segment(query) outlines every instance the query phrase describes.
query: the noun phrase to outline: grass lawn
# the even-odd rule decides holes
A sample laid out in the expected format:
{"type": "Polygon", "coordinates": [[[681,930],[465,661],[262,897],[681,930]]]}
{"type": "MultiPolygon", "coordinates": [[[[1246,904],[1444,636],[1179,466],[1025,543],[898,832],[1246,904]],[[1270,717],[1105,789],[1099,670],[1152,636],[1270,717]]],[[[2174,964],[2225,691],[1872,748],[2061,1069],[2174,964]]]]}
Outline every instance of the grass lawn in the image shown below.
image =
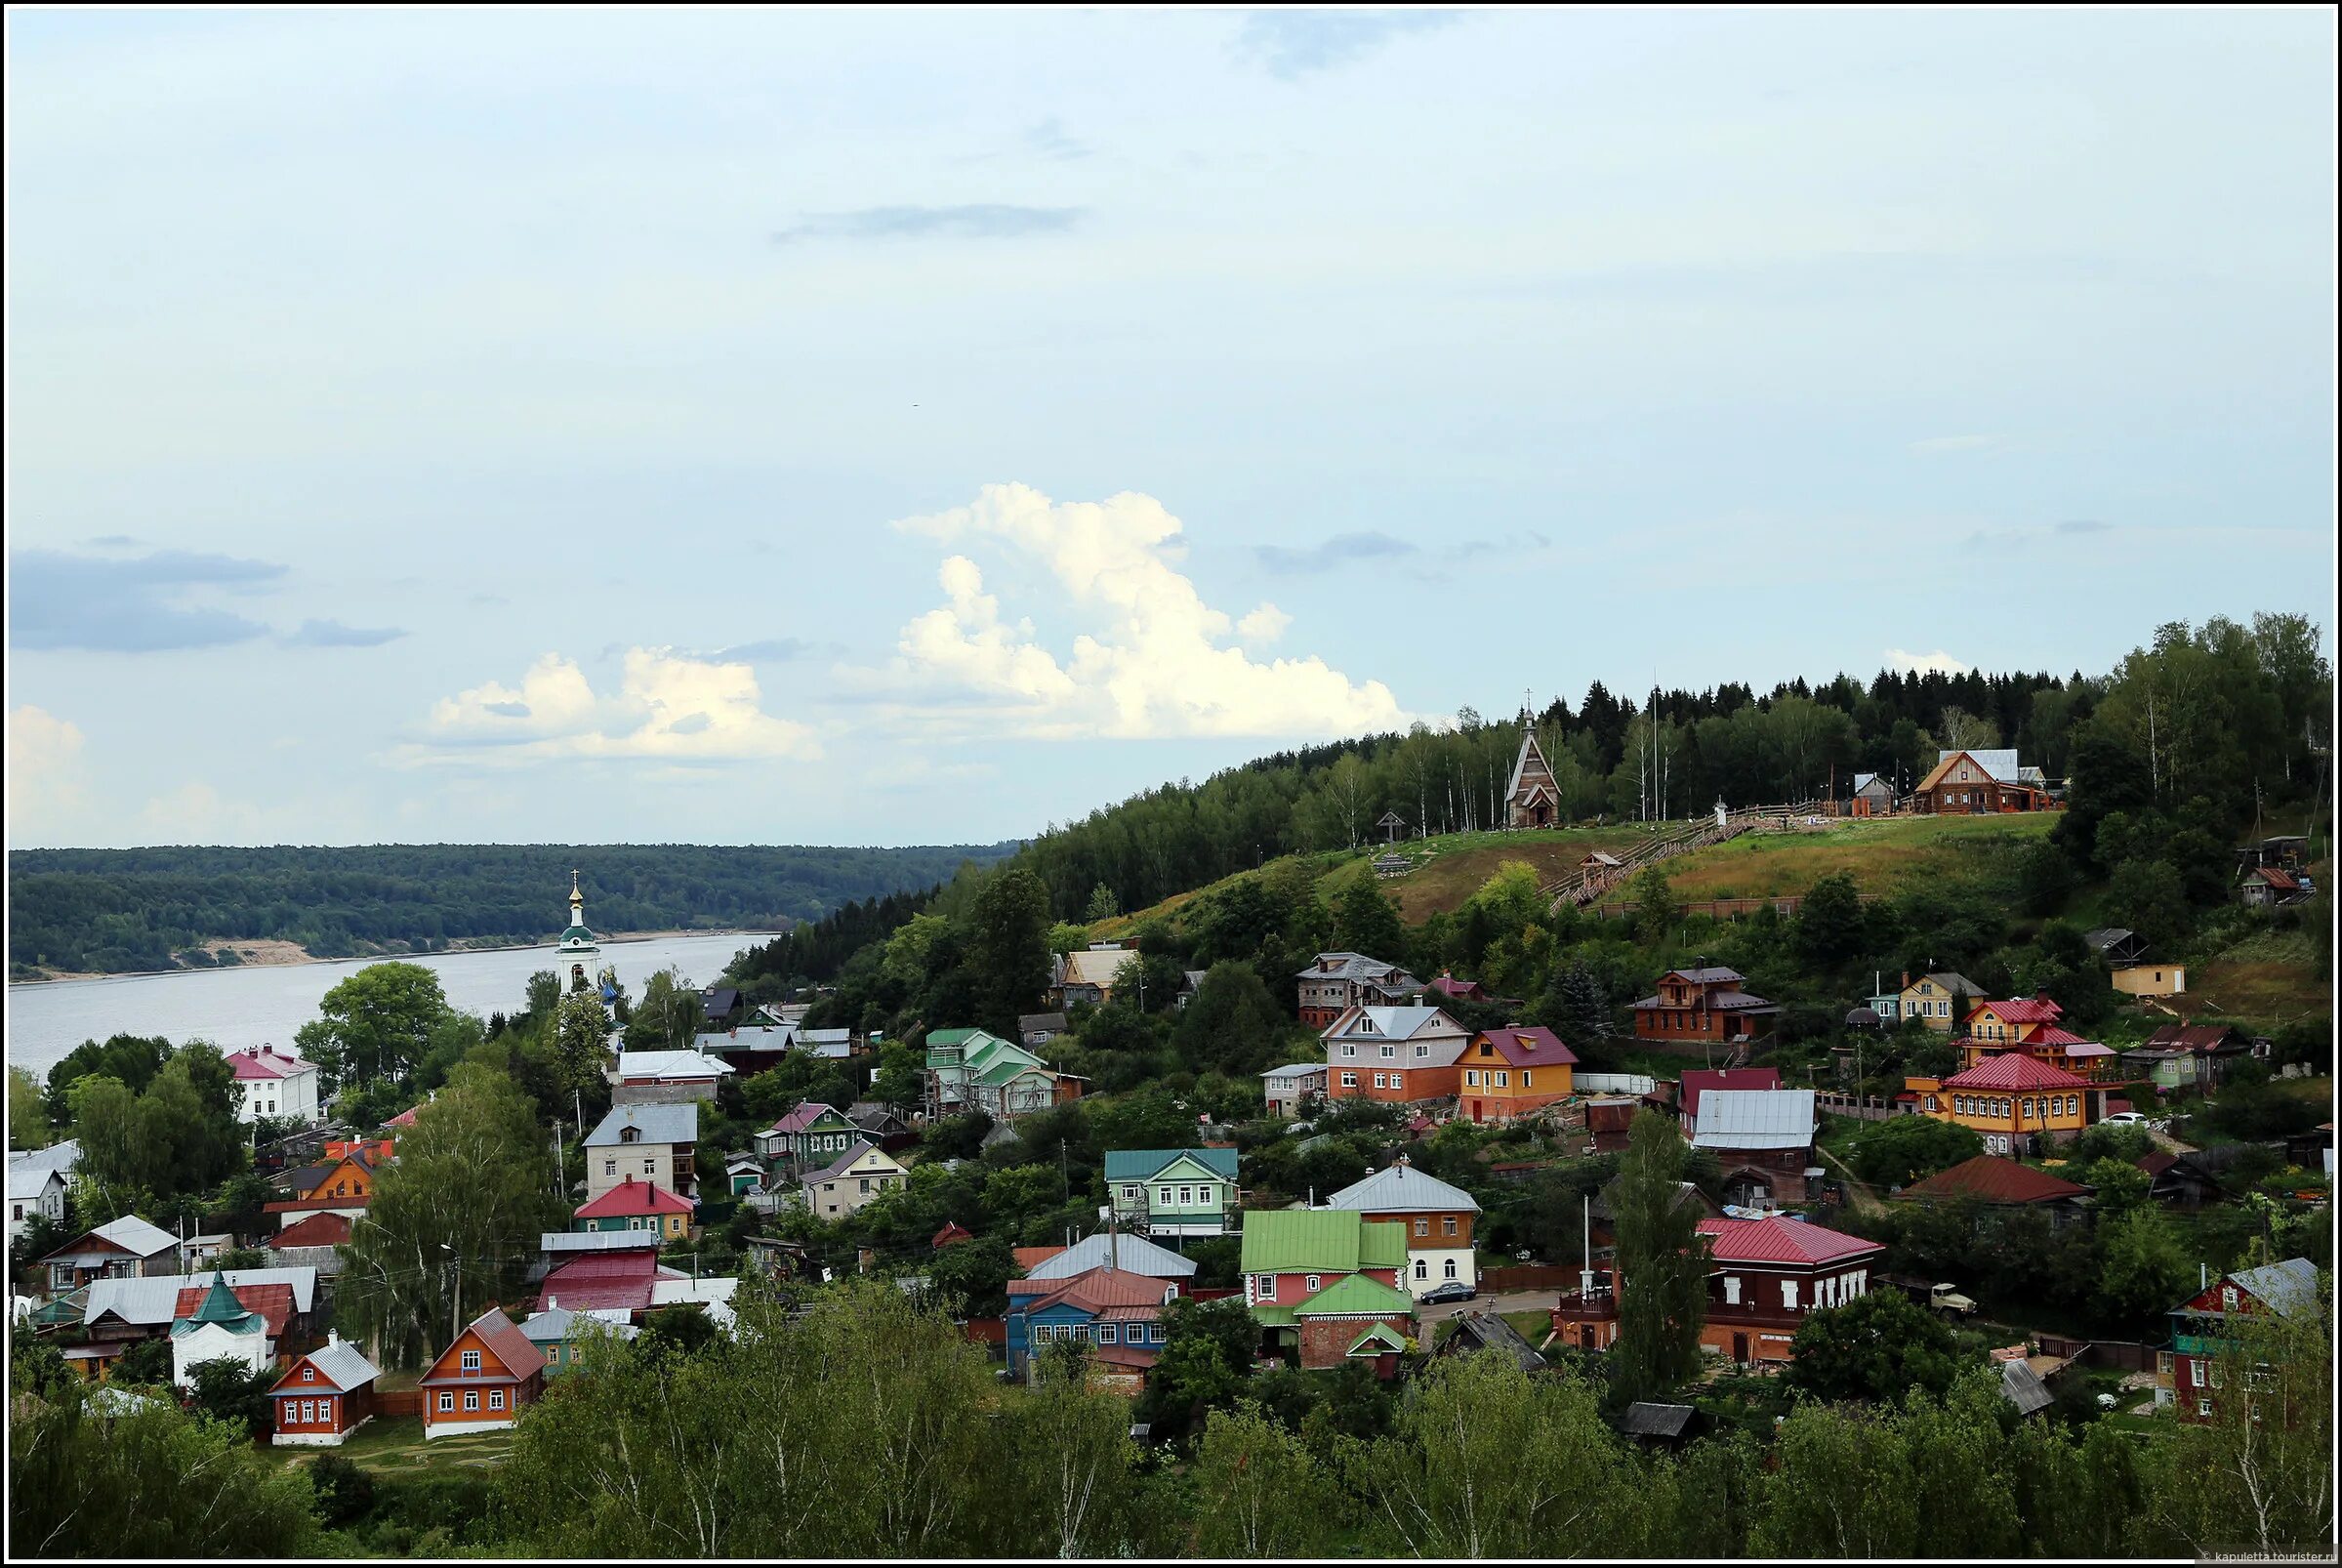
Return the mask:
{"type": "Polygon", "coordinates": [[[2190,969],[2187,993],[2175,1002],[2199,1018],[2233,1019],[2272,1027],[2305,1018],[2330,1016],[2332,1010],[2330,985],[2317,975],[2314,943],[2308,932],[2263,931],[2190,969]]]}
{"type": "Polygon", "coordinates": [[[452,1467],[486,1468],[501,1463],[511,1445],[511,1429],[426,1440],[420,1417],[386,1419],[377,1416],[336,1449],[271,1447],[266,1451],[287,1465],[304,1463],[319,1454],[331,1452],[373,1470],[404,1472],[452,1467]]]}
{"type": "Polygon", "coordinates": [[[1500,1314],[1501,1318],[1527,1341],[1533,1346],[1539,1345],[1552,1332],[1553,1324],[1548,1313],[1541,1311],[1518,1311],[1500,1314]]]}
{"type": "MultiPolygon", "coordinates": [[[[1407,876],[1390,879],[1383,885],[1408,924],[1418,924],[1435,913],[1453,912],[1469,899],[1505,862],[1519,860],[1535,867],[1542,884],[1575,874],[1585,856],[1596,849],[1614,853],[1645,837],[1643,830],[1630,824],[1596,828],[1447,835],[1400,846],[1401,852],[1426,857],[1407,876]]],[[[1331,896],[1343,877],[1363,874],[1345,866],[1320,881],[1320,893],[1331,896]]]]}
{"type": "Polygon", "coordinates": [[[2002,816],[1911,816],[1881,819],[1844,819],[1819,831],[1749,833],[1724,844],[1664,862],[1675,897],[1684,900],[1777,896],[1804,893],[1822,876],[1840,871],[1851,874],[1864,892],[1890,893],[1919,876],[1964,882],[1985,875],[2014,874],[2014,856],[2053,828],[2057,813],[2019,813],[2002,816]]]}

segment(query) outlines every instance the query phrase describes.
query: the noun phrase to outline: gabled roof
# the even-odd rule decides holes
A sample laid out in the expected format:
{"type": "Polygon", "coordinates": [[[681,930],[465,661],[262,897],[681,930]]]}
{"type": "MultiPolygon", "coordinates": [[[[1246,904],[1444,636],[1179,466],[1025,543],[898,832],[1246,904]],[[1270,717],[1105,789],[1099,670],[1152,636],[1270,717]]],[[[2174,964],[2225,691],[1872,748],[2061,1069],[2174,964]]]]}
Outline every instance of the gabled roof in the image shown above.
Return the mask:
{"type": "Polygon", "coordinates": [[[691,1201],[648,1181],[636,1180],[631,1175],[618,1184],[576,1210],[573,1217],[582,1219],[639,1217],[669,1214],[690,1214],[696,1207],[691,1201]]]}
{"type": "Polygon", "coordinates": [[[1964,994],[1974,998],[1982,995],[1982,987],[1956,971],[1929,971],[1918,976],[1908,986],[1898,988],[1897,995],[1903,990],[1913,989],[1922,982],[1932,983],[1938,990],[1951,994],[1964,994]]]}
{"type": "Polygon", "coordinates": [[[1247,1273],[1298,1272],[1346,1273],[1366,1268],[1397,1268],[1405,1264],[1406,1227],[1402,1222],[1365,1222],[1360,1211],[1345,1209],[1258,1211],[1247,1214],[1241,1238],[1240,1268],[1247,1273]]]}
{"type": "Polygon", "coordinates": [[[319,1071],[316,1065],[291,1054],[268,1052],[265,1054],[263,1047],[249,1047],[228,1052],[226,1057],[237,1081],[272,1081],[319,1071]]]}
{"type": "Polygon", "coordinates": [[[1551,789],[1551,769],[1533,729],[1524,729],[1521,747],[1507,786],[1506,799],[1510,801],[1520,796],[1525,774],[1551,789]],[[1528,775],[1528,769],[1533,757],[1538,770],[1537,775],[1528,775]]]}
{"type": "Polygon", "coordinates": [[[1737,1149],[1782,1149],[1811,1145],[1815,1129],[1815,1092],[1810,1090],[1712,1090],[1704,1094],[1693,1144],[1697,1147],[1737,1149]]]}
{"type": "Polygon", "coordinates": [[[1540,1352],[1503,1318],[1493,1313],[1474,1311],[1458,1316],[1449,1338],[1440,1346],[1442,1353],[1474,1353],[1491,1350],[1506,1355],[1528,1372],[1540,1370],[1547,1364],[1540,1352]]]}
{"type": "Polygon", "coordinates": [[[1939,751],[1939,763],[1916,787],[1918,794],[1933,788],[1947,775],[1957,759],[1966,757],[1996,783],[2020,783],[2020,770],[2016,750],[2004,749],[1939,751]]]}
{"type": "Polygon", "coordinates": [[[94,1251],[120,1251],[143,1259],[178,1246],[176,1237],[137,1216],[121,1217],[83,1234],[47,1256],[52,1259],[68,1257],[94,1251]],[[86,1245],[94,1241],[101,1244],[95,1247],[86,1245]]]}
{"type": "Polygon", "coordinates": [[[2000,1363],[2001,1393],[2014,1407],[2020,1417],[2031,1416],[2054,1404],[2054,1397],[2038,1374],[2023,1359],[2013,1359],[2000,1363]]]}
{"type": "Polygon", "coordinates": [[[614,1106],[584,1141],[588,1148],[620,1145],[624,1129],[633,1128],[640,1134],[636,1142],[653,1144],[695,1144],[698,1138],[696,1103],[632,1103],[614,1106]]]}
{"type": "Polygon", "coordinates": [[[739,1006],[740,996],[736,987],[710,987],[703,990],[701,997],[703,1012],[711,1016],[723,1016],[739,1006]]]}
{"type": "Polygon", "coordinates": [[[1332,1195],[1326,1202],[1328,1209],[1362,1212],[1479,1212],[1481,1206],[1466,1192],[1406,1163],[1395,1163],[1332,1195]]]}
{"type": "Polygon", "coordinates": [[[295,1248],[338,1246],[350,1240],[353,1223],[346,1215],[332,1211],[322,1211],[311,1215],[277,1232],[267,1244],[268,1251],[277,1252],[295,1248]]]}
{"type": "Polygon", "coordinates": [[[834,1178],[847,1171],[867,1156],[876,1155],[896,1173],[905,1169],[867,1138],[859,1138],[827,1166],[817,1171],[810,1172],[800,1177],[801,1184],[811,1184],[834,1178]]]}
{"type": "Polygon", "coordinates": [[[1993,1090],[1996,1091],[2081,1090],[2089,1087],[2083,1079],[2016,1050],[1989,1057],[1975,1066],[1944,1080],[1941,1087],[1948,1090],[1993,1090]]]}
{"type": "Polygon", "coordinates": [[[1406,1314],[1413,1316],[1414,1300],[1404,1292],[1362,1273],[1346,1274],[1294,1308],[1295,1317],[1406,1314]]]}
{"type": "Polygon", "coordinates": [[[2295,1258],[2260,1267],[2233,1272],[2229,1277],[2239,1287],[2282,1316],[2290,1316],[2300,1309],[2316,1305],[2317,1266],[2307,1259],[2295,1258]]]}
{"type": "Polygon", "coordinates": [[[1061,1246],[1036,1246],[1032,1247],[1015,1247],[1011,1249],[1012,1262],[1019,1271],[1029,1276],[1031,1271],[1049,1259],[1067,1250],[1061,1246]]]}
{"type": "Polygon", "coordinates": [[[1324,1062],[1289,1064],[1264,1071],[1258,1076],[1275,1081],[1292,1081],[1325,1074],[1328,1069],[1324,1062]]]}
{"type": "MultiPolygon", "coordinates": [[[[1024,1296],[1019,1309],[1032,1314],[1060,1304],[1096,1315],[1117,1309],[1160,1308],[1167,1295],[1177,1288],[1161,1277],[1098,1268],[1049,1283],[1054,1287],[1024,1296]]],[[[1136,1316],[1154,1316],[1155,1312],[1139,1312],[1136,1316]]]]}
{"type": "Polygon", "coordinates": [[[1191,1161],[1222,1179],[1232,1181],[1238,1178],[1238,1152],[1232,1148],[1191,1148],[1184,1149],[1115,1150],[1106,1152],[1104,1162],[1104,1177],[1109,1183],[1151,1180],[1159,1173],[1183,1160],[1191,1161]]]}
{"type": "MultiPolygon", "coordinates": [[[[500,1308],[492,1307],[467,1326],[498,1360],[513,1380],[524,1380],[547,1364],[542,1352],[500,1308]]],[[[443,1382],[467,1381],[467,1375],[460,1372],[440,1373],[439,1368],[456,1349],[452,1342],[420,1382],[425,1384],[443,1382]]],[[[477,1379],[481,1374],[471,1374],[469,1378],[477,1379]]]]}
{"type": "Polygon", "coordinates": [[[1532,1068],[1546,1065],[1574,1065],[1578,1059],[1568,1046],[1548,1027],[1508,1027],[1484,1031],[1472,1039],[1473,1048],[1485,1044],[1493,1048],[1499,1057],[1512,1066],[1532,1068]]]}
{"type": "Polygon", "coordinates": [[[1682,1436],[1699,1413],[1695,1406],[1639,1401],[1628,1405],[1622,1422],[1622,1429],[1626,1435],[1673,1438],[1682,1436]]]}
{"type": "Polygon", "coordinates": [[[11,1202],[30,1202],[38,1199],[50,1183],[63,1184],[63,1177],[51,1167],[30,1165],[19,1166],[12,1163],[8,1170],[8,1196],[11,1202]]]}
{"type": "Polygon", "coordinates": [[[555,1306],[533,1313],[519,1325],[520,1332],[538,1346],[560,1343],[568,1339],[574,1325],[581,1321],[596,1323],[625,1339],[634,1339],[639,1331],[632,1325],[630,1312],[614,1309],[582,1309],[555,1306]]]}
{"type": "Polygon", "coordinates": [[[78,1140],[66,1139],[38,1150],[9,1151],[8,1168],[12,1173],[26,1170],[54,1170],[62,1176],[69,1176],[78,1164],[78,1140]]]}
{"type": "Polygon", "coordinates": [[[1679,1108],[1685,1116],[1697,1119],[1702,1095],[1706,1092],[1720,1090],[1746,1091],[1776,1090],[1782,1088],[1778,1068],[1768,1066],[1719,1069],[1687,1069],[1681,1073],[1679,1108]]]}
{"type": "Polygon", "coordinates": [[[2062,1016],[2064,1011],[2059,1004],[2044,995],[2032,998],[2023,998],[1979,1000],[1971,1008],[1969,1017],[1989,1009],[1996,1016],[2010,1023],[2053,1023],[2062,1016]]]}
{"type": "MultiPolygon", "coordinates": [[[[1112,1259],[1118,1272],[1130,1272],[1160,1278],[1189,1278],[1198,1270],[1196,1261],[1137,1236],[1120,1232],[1112,1236],[1112,1259]]],[[[1048,1256],[1025,1266],[1027,1279],[1065,1278],[1102,1266],[1108,1259],[1109,1232],[1090,1235],[1069,1247],[1049,1251],[1048,1256]]],[[[1021,1260],[1032,1249],[1016,1249],[1013,1255],[1021,1260]]]]}
{"type": "MultiPolygon", "coordinates": [[[[314,1369],[325,1385],[337,1392],[350,1392],[375,1381],[380,1374],[354,1343],[337,1339],[325,1345],[294,1359],[273,1388],[280,1391],[294,1381],[295,1373],[304,1363],[314,1369]]],[[[299,1386],[311,1387],[319,1385],[313,1381],[299,1386]]]]}
{"type": "MultiPolygon", "coordinates": [[[[1405,1338],[1386,1323],[1374,1322],[1351,1343],[1345,1352],[1345,1356],[1376,1356],[1390,1352],[1404,1352],[1406,1345],[1405,1338]]],[[[1295,1316],[1307,1315],[1304,1308],[1295,1310],[1295,1316]]]]}
{"type": "Polygon", "coordinates": [[[1903,1197],[1927,1200],[1948,1200],[1966,1197],[1993,1204],[2036,1204],[2086,1197],[2093,1190],[2010,1159],[1981,1154],[1904,1188],[1903,1197]]]}
{"type": "Polygon", "coordinates": [[[555,1303],[572,1309],[600,1308],[645,1309],[650,1303],[653,1281],[658,1277],[659,1267],[655,1252],[643,1249],[584,1254],[558,1266],[546,1276],[539,1289],[539,1301],[555,1303]]]}
{"type": "Polygon", "coordinates": [[[1069,1021],[1066,1014],[1061,1011],[1018,1015],[1018,1031],[1020,1035],[1035,1032],[1062,1033],[1069,1027],[1069,1021]]]}
{"type": "Polygon", "coordinates": [[[670,1081],[688,1081],[719,1079],[736,1071],[732,1064],[695,1050],[626,1052],[619,1056],[618,1071],[622,1080],[645,1078],[670,1081]]]}
{"type": "Polygon", "coordinates": [[[1083,948],[1064,954],[1059,983],[1069,985],[1084,984],[1109,988],[1115,984],[1122,970],[1141,957],[1135,947],[1083,948]]]}
{"type": "MultiPolygon", "coordinates": [[[[200,1274],[96,1279],[88,1287],[80,1321],[86,1326],[110,1313],[125,1324],[158,1328],[174,1320],[183,1290],[209,1288],[215,1271],[200,1274]]],[[[313,1308],[318,1270],[311,1265],[225,1270],[226,1281],[231,1290],[257,1285],[278,1284],[290,1287],[295,1312],[306,1313],[313,1308]]]]}
{"type": "Polygon", "coordinates": [[[1379,1041],[1406,1042],[1435,1027],[1446,1033],[1460,1034],[1460,1026],[1439,1007],[1416,1005],[1401,1007],[1353,1007],[1347,1010],[1329,1026],[1326,1037],[1369,1039],[1379,1041]],[[1360,1020],[1371,1023],[1371,1030],[1357,1027],[1360,1020]]]}
{"type": "Polygon", "coordinates": [[[2147,1049],[2174,1049],[2199,1053],[2217,1051],[2249,1051],[2249,1039],[2240,1030],[2229,1025],[2212,1024],[2188,1026],[2169,1025],[2157,1028],[2145,1043],[2147,1049]]]}
{"type": "Polygon", "coordinates": [[[1705,968],[1670,970],[1661,978],[1678,978],[1695,984],[1735,983],[1743,981],[1746,977],[1738,971],[1726,967],[1708,967],[1705,968]]]}
{"type": "Polygon", "coordinates": [[[1881,1244],[1837,1232],[1787,1215],[1758,1219],[1712,1217],[1700,1220],[1698,1233],[1710,1239],[1712,1259],[1719,1262],[1819,1264],[1884,1250],[1881,1244]]]}
{"type": "Polygon", "coordinates": [[[1310,967],[1296,972],[1296,979],[1342,979],[1356,981],[1376,982],[1390,976],[1407,974],[1399,967],[1370,956],[1345,950],[1319,953],[1310,967]],[[1328,960],[1338,961],[1328,967],[1328,960]]]}
{"type": "Polygon", "coordinates": [[[792,1111],[771,1125],[767,1133],[788,1135],[805,1131],[825,1114],[845,1119],[835,1108],[823,1102],[801,1101],[792,1111]]]}

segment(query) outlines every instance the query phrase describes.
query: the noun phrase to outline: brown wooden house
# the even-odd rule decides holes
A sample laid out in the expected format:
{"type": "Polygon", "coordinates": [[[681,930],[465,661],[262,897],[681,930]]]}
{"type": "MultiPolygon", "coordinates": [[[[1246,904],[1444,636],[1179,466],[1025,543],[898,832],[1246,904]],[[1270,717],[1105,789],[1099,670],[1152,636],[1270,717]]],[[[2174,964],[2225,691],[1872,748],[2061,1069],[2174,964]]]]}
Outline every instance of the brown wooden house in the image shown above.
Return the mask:
{"type": "Polygon", "coordinates": [[[1912,805],[1918,812],[1941,814],[1978,814],[2048,809],[2055,804],[2038,769],[2019,764],[2015,750],[1943,751],[1936,765],[1913,791],[1912,805]]]}
{"type": "Polygon", "coordinates": [[[1769,1026],[1769,1019],[1781,1011],[1779,1005],[1741,990],[1745,976],[1727,967],[1670,970],[1661,977],[1657,993],[1631,1004],[1637,1039],[1664,1042],[1732,1043],[1754,1039],[1769,1026]]]}

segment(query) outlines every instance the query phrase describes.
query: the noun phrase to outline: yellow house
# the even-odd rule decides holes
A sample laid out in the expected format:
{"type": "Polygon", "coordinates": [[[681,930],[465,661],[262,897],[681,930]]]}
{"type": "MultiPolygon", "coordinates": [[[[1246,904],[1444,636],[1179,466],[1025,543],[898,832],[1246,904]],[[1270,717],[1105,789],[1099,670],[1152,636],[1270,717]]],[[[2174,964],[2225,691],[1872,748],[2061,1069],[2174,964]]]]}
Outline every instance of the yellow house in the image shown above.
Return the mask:
{"type": "Polygon", "coordinates": [[[2186,977],[2184,965],[2141,964],[2112,970],[2110,978],[2114,989],[2135,996],[2160,997],[2184,994],[2186,977]]]}
{"type": "Polygon", "coordinates": [[[2074,1074],[2016,1051],[1990,1057],[1973,1067],[1946,1079],[1909,1078],[1905,1090],[1919,1114],[1972,1128],[1982,1135],[1987,1152],[1997,1155],[2039,1153],[2044,1147],[2069,1140],[2088,1125],[2092,1112],[2092,1086],[2074,1074]]]}
{"type": "Polygon", "coordinates": [[[1957,998],[1964,995],[1972,998],[1982,993],[1982,988],[1956,972],[1946,971],[1925,974],[1907,984],[1899,994],[1899,1017],[1919,1019],[1936,1031],[1950,1033],[1958,1021],[1953,1014],[1957,998]]]}

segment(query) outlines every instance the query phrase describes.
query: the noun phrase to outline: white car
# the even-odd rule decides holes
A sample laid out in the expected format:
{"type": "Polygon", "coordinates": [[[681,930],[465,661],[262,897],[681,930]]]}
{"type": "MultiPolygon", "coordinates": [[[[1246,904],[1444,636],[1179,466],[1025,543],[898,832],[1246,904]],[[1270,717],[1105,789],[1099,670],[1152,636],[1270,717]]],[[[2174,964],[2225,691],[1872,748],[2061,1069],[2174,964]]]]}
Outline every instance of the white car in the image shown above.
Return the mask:
{"type": "Polygon", "coordinates": [[[2127,1126],[2147,1126],[2150,1119],[2143,1114],[2135,1111],[2124,1111],[2104,1117],[2105,1125],[2127,1126]]]}

